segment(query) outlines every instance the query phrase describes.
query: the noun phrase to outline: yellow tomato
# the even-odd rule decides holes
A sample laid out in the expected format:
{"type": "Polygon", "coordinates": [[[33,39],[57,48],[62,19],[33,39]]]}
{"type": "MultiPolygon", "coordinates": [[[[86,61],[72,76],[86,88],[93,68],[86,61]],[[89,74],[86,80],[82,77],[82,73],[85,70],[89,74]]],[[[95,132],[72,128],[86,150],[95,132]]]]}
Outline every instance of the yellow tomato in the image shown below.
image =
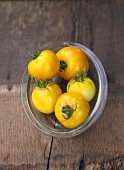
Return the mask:
{"type": "MultiPolygon", "coordinates": [[[[57,84],[53,83],[48,83],[45,88],[45,85],[44,88],[41,84],[41,88],[39,85],[39,87],[35,87],[32,93],[32,102],[35,108],[39,111],[46,114],[50,114],[50,113],[54,112],[54,108],[57,100],[58,98],[62,93],[61,89],[57,84]]],[[[36,86],[38,82],[35,80],[37,82],[36,84],[36,86]]]]}
{"type": "Polygon", "coordinates": [[[92,100],[95,95],[96,91],[96,88],[94,83],[90,78],[86,77],[87,75],[86,70],[83,70],[86,72],[82,75],[77,74],[75,78],[69,81],[67,85],[67,92],[70,93],[74,94],[80,97],[83,97],[87,102],[88,100],[88,102],[92,100]]]}
{"type": "Polygon", "coordinates": [[[49,50],[45,50],[43,51],[38,55],[34,55],[34,59],[28,64],[28,71],[30,75],[34,78],[38,80],[41,80],[46,81],[46,79],[51,79],[58,73],[60,66],[60,64],[58,58],[55,53],[49,50]]]}
{"type": "Polygon", "coordinates": [[[90,106],[89,103],[82,98],[80,98],[72,94],[68,93],[65,93],[61,95],[58,99],[55,106],[55,115],[59,122],[64,126],[68,128],[73,128],[79,125],[84,121],[85,121],[88,116],[90,110],[90,106]]]}
{"type": "Polygon", "coordinates": [[[60,63],[59,76],[68,81],[76,76],[77,73],[82,74],[83,72],[83,68],[85,67],[88,72],[89,67],[89,63],[86,55],[80,48],[74,47],[65,47],[61,49],[56,53],[58,54],[56,54],[59,59],[60,63]]]}

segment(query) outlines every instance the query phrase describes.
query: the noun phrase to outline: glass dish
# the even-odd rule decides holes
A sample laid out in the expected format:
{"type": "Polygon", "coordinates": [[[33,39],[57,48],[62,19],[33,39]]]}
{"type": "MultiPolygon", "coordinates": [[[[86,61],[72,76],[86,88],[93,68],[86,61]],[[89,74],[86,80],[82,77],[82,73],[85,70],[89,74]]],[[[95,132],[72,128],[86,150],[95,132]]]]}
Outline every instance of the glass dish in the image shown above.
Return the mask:
{"type": "MultiPolygon", "coordinates": [[[[91,107],[90,113],[88,117],[83,123],[76,127],[71,129],[68,129],[62,126],[56,119],[54,115],[54,113],[52,113],[48,115],[43,114],[37,111],[32,104],[31,98],[31,94],[34,87],[34,85],[31,81],[31,79],[26,68],[23,75],[21,86],[21,98],[24,109],[28,117],[35,127],[37,128],[44,133],[53,137],[62,137],[60,138],[72,137],[78,135],[82,133],[91,127],[98,119],[101,115],[106,103],[108,91],[108,84],[106,74],[103,67],[101,63],[95,54],[90,50],[86,47],[78,43],[72,42],[57,42],[57,43],[46,45],[43,50],[48,49],[54,51],[55,53],[60,49],[67,46],[72,46],[77,47],[83,50],[87,56],[89,61],[90,67],[88,74],[88,75],[94,82],[96,86],[97,91],[95,96],[93,100],[90,103],[90,109],[91,107]]],[[[64,93],[67,82],[62,79],[58,76],[57,75],[54,79],[57,84],[58,82],[64,93]]]]}

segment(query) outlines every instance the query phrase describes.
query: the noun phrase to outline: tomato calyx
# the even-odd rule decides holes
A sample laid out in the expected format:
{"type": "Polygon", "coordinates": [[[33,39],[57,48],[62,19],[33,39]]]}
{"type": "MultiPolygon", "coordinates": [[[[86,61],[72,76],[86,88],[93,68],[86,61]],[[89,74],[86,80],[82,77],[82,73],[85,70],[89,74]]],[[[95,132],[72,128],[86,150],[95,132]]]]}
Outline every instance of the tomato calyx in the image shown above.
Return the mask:
{"type": "Polygon", "coordinates": [[[71,117],[73,113],[77,108],[77,102],[76,105],[75,109],[74,109],[68,105],[67,105],[63,107],[62,108],[62,116],[67,120],[71,117]]]}
{"type": "Polygon", "coordinates": [[[67,66],[68,66],[66,62],[62,60],[60,60],[60,67],[59,71],[62,72],[64,72],[66,70],[67,66]]]}
{"type": "Polygon", "coordinates": [[[43,46],[40,50],[39,52],[36,48],[35,46],[34,49],[34,53],[31,53],[29,50],[29,53],[32,58],[32,60],[35,60],[40,54],[43,50],[43,46]]]}
{"type": "Polygon", "coordinates": [[[82,69],[84,70],[84,73],[82,75],[78,74],[72,79],[70,81],[67,86],[68,90],[69,89],[71,82],[74,80],[78,82],[84,83],[83,82],[86,77],[88,77],[87,74],[86,68],[82,69]]]}
{"type": "Polygon", "coordinates": [[[74,77],[74,80],[79,82],[83,82],[86,77],[87,77],[87,73],[86,68],[82,69],[84,70],[84,73],[82,75],[78,74],[74,77]]]}
{"type": "Polygon", "coordinates": [[[40,88],[44,88],[50,83],[52,83],[53,85],[54,81],[50,79],[46,79],[46,81],[40,80],[39,81],[32,77],[31,77],[33,84],[34,82],[36,86],[40,88]]]}
{"type": "Polygon", "coordinates": [[[84,69],[83,68],[84,72],[82,75],[78,74],[72,79],[70,81],[67,86],[68,90],[69,89],[71,82],[74,80],[82,83],[87,76],[87,72],[85,68],[84,69]]]}

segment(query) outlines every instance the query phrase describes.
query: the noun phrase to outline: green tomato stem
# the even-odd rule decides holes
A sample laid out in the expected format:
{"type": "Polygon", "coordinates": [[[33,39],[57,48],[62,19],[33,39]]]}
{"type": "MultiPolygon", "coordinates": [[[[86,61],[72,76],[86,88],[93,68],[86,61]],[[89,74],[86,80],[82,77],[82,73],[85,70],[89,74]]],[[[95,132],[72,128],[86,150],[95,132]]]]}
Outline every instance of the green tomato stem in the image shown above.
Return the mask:
{"type": "Polygon", "coordinates": [[[62,108],[62,116],[67,120],[71,117],[73,113],[77,108],[77,102],[76,104],[76,108],[74,109],[68,105],[67,105],[63,107],[62,108]]]}
{"type": "Polygon", "coordinates": [[[40,50],[39,52],[36,48],[35,46],[34,48],[34,53],[29,52],[29,53],[32,58],[32,60],[35,60],[40,54],[43,50],[43,46],[40,50]]]}
{"type": "Polygon", "coordinates": [[[83,83],[84,79],[87,77],[87,73],[86,68],[82,69],[84,70],[84,73],[82,75],[78,74],[72,79],[70,80],[67,86],[67,89],[71,88],[70,87],[70,85],[73,80],[79,82],[83,83]]]}
{"type": "Polygon", "coordinates": [[[62,60],[60,60],[60,67],[59,71],[62,72],[66,70],[67,66],[68,66],[66,62],[62,60]]]}
{"type": "Polygon", "coordinates": [[[50,79],[46,79],[46,81],[42,81],[42,80],[39,81],[32,77],[31,76],[32,82],[34,82],[35,85],[40,88],[46,88],[46,86],[50,83],[54,83],[54,81],[50,79]]]}
{"type": "Polygon", "coordinates": [[[86,77],[87,77],[87,73],[86,68],[82,69],[84,70],[84,73],[82,75],[78,74],[74,77],[74,80],[79,82],[83,82],[86,77]]]}

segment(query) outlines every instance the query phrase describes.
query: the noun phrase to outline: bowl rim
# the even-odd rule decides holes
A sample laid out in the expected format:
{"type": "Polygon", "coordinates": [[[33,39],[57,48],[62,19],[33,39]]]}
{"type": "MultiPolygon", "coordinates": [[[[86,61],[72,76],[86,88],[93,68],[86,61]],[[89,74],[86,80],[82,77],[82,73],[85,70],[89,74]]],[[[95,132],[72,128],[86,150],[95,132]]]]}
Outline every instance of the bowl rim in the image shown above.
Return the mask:
{"type": "Polygon", "coordinates": [[[50,128],[46,125],[43,122],[43,125],[39,122],[33,113],[30,107],[28,97],[28,91],[29,79],[30,79],[28,74],[27,71],[27,67],[26,67],[22,77],[21,88],[21,96],[22,104],[26,114],[35,127],[47,135],[54,137],[63,137],[61,138],[72,137],[78,135],[84,132],[90,128],[99,118],[100,117],[105,106],[107,100],[108,90],[108,83],[106,74],[104,69],[100,61],[96,55],[89,49],[85,46],[79,43],[68,41],[59,41],[61,42],[56,42],[47,44],[44,46],[44,50],[47,49],[52,49],[53,47],[66,46],[72,46],[77,47],[84,51],[87,56],[91,59],[96,69],[98,74],[99,86],[98,95],[95,106],[94,107],[92,111],[86,120],[80,125],[75,128],[69,129],[65,130],[67,131],[58,130],[54,128],[50,128]],[[25,78],[27,79],[28,77],[28,82],[26,83],[24,83],[25,78]]]}

